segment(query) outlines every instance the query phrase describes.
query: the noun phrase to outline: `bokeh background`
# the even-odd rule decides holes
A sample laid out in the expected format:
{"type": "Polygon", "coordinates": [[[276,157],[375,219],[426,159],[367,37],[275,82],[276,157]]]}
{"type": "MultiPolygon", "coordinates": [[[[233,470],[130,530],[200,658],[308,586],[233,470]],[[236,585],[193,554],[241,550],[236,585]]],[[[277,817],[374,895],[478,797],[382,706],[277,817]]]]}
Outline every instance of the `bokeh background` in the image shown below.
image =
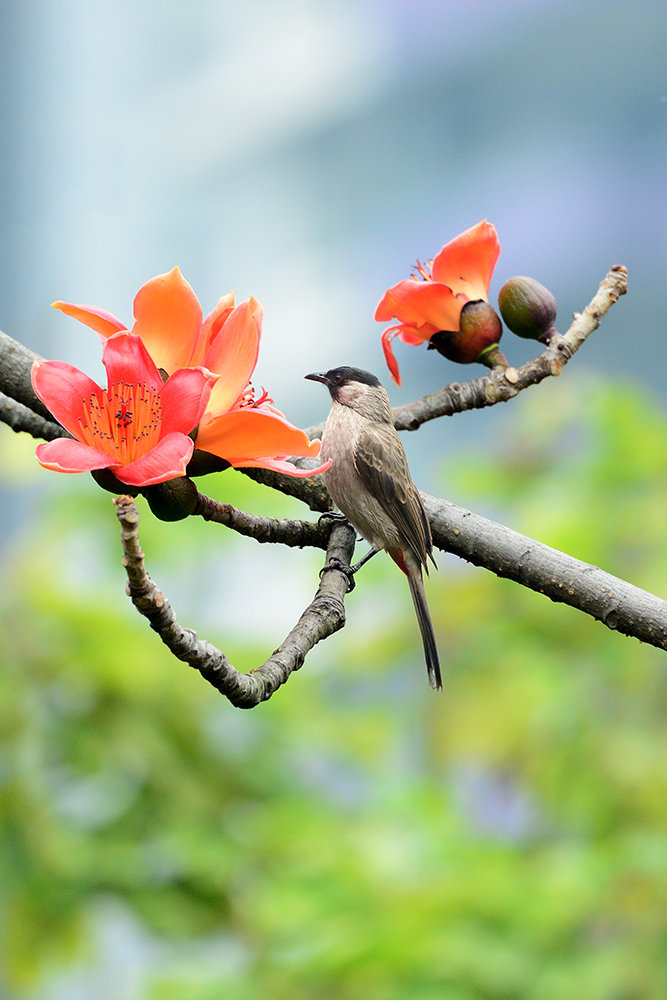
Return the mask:
{"type": "MultiPolygon", "coordinates": [[[[233,709],[166,651],[127,605],[111,500],[86,477],[55,476],[36,467],[33,442],[6,429],[0,436],[3,532],[0,652],[0,978],[9,1000],[190,1000],[335,997],[377,1000],[662,1000],[667,994],[667,756],[664,654],[608,632],[583,616],[443,556],[428,590],[447,676],[444,698],[429,692],[404,581],[377,558],[349,601],[347,629],[313,652],[302,671],[269,703],[246,714],[233,709]]],[[[654,3],[391,2],[97,3],[43,1],[1,5],[0,326],[34,350],[100,373],[97,337],[48,307],[55,298],[99,304],[129,322],[133,296],[144,281],[178,263],[208,311],[228,289],[265,305],[264,339],[256,376],[296,424],[322,419],[329,402],[302,374],[345,362],[372,369],[388,382],[372,312],[383,291],[457,233],[485,217],[497,225],[502,247],[491,294],[513,273],[530,273],[554,290],[563,329],[613,263],[628,266],[631,288],[562,376],[505,406],[432,423],[405,439],[417,483],[654,591],[664,594],[666,453],[664,320],[667,11],[654,3]]],[[[242,670],[262,662],[294,623],[315,589],[319,556],[264,548],[204,523],[158,524],[145,510],[141,530],[150,572],[174,603],[181,620],[220,645],[242,670]]],[[[421,350],[398,345],[404,388],[390,391],[398,404],[471,374],[421,350]]],[[[204,481],[206,491],[259,513],[302,516],[302,508],[230,472],[204,481]]],[[[502,347],[515,364],[530,357],[531,346],[506,334],[502,347]]]]}

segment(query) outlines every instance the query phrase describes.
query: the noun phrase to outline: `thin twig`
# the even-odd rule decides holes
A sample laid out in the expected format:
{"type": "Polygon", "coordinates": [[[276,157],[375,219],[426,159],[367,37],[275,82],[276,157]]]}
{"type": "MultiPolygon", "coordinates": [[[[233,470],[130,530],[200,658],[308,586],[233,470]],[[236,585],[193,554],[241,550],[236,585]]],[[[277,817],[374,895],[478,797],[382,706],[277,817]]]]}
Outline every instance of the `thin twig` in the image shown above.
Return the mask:
{"type": "Polygon", "coordinates": [[[275,518],[250,514],[226,503],[219,502],[199,493],[193,514],[198,515],[207,520],[222,524],[242,534],[264,543],[279,543],[294,547],[312,546],[327,549],[330,533],[330,525],[318,522],[275,518]]]}
{"type": "MultiPolygon", "coordinates": [[[[265,701],[301,667],[308,652],[319,642],[343,627],[345,623],[344,597],[348,589],[348,577],[336,568],[323,574],[315,597],[278,649],[259,667],[248,674],[242,673],[232,666],[224,653],[207,641],[199,640],[195,632],[179,625],[169,602],[157,588],[146,572],[138,534],[139,512],[131,497],[123,496],[114,501],[121,528],[121,539],[124,555],[123,561],[128,577],[128,592],[136,608],[144,615],[174,656],[192,666],[237,708],[251,708],[265,701]]],[[[355,533],[349,525],[332,522],[327,551],[327,563],[337,560],[348,566],[354,549],[355,533]]]]}

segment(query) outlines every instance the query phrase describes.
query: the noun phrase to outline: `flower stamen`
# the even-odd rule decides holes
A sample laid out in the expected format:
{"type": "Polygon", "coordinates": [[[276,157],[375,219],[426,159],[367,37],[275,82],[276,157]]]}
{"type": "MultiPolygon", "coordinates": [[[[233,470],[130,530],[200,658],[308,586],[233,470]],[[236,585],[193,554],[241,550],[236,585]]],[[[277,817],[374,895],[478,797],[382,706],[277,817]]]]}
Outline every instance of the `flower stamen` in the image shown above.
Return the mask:
{"type": "Polygon", "coordinates": [[[264,404],[273,405],[273,400],[263,386],[261,388],[261,395],[256,399],[256,391],[249,381],[242,395],[238,404],[240,408],[257,408],[264,404]]]}
{"type": "Polygon", "coordinates": [[[82,413],[78,420],[81,432],[80,441],[94,448],[109,451],[111,447],[118,457],[119,464],[126,465],[140,458],[155,446],[160,438],[162,408],[159,391],[143,383],[113,383],[108,390],[103,390],[82,401],[82,413]]]}
{"type": "Polygon", "coordinates": [[[433,258],[423,263],[418,259],[412,270],[417,272],[411,276],[414,281],[428,281],[432,280],[432,272],[433,258]]]}

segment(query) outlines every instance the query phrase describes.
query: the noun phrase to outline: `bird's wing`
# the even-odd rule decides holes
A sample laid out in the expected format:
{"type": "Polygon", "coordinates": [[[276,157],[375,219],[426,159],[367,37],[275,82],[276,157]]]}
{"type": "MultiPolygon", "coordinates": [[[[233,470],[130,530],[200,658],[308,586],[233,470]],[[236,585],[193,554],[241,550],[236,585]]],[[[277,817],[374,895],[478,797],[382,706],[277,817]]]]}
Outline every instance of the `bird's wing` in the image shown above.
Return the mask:
{"type": "Polygon", "coordinates": [[[426,566],[428,557],[432,555],[432,544],[430,528],[419,493],[412,480],[403,447],[393,427],[375,424],[371,432],[365,431],[360,434],[355,451],[355,464],[361,479],[396,525],[421,564],[426,566]]]}

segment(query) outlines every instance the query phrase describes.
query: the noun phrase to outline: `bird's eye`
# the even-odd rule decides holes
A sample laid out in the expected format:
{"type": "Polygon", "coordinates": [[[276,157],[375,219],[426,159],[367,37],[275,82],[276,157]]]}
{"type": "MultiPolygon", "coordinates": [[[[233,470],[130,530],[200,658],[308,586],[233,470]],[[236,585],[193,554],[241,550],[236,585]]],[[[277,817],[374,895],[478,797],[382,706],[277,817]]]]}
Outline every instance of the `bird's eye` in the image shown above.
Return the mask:
{"type": "Polygon", "coordinates": [[[342,381],[342,377],[340,373],[336,373],[334,376],[334,382],[339,385],[342,381]]]}

